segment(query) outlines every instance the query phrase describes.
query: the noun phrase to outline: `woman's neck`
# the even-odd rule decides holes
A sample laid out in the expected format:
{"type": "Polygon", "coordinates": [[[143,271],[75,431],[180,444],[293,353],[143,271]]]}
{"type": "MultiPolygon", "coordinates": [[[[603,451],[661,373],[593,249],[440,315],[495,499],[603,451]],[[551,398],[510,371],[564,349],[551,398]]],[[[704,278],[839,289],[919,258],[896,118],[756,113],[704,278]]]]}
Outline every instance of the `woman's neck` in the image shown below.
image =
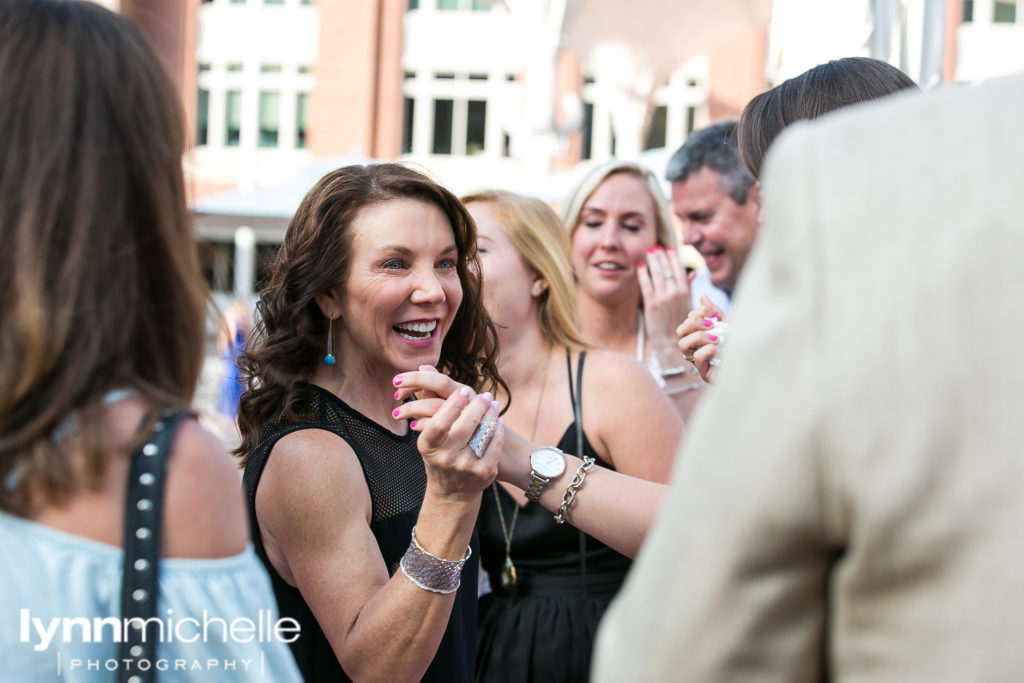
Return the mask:
{"type": "MultiPolygon", "coordinates": [[[[499,343],[500,353],[498,361],[498,372],[507,384],[514,397],[535,384],[539,385],[542,380],[546,358],[552,353],[552,345],[543,335],[538,325],[533,325],[528,327],[526,332],[512,338],[508,335],[500,335],[499,343]]],[[[498,396],[499,401],[504,403],[505,396],[498,396]]]]}
{"type": "MultiPolygon", "coordinates": [[[[532,441],[550,439],[551,425],[560,426],[563,419],[553,398],[565,386],[559,381],[558,372],[564,373],[564,362],[565,347],[551,343],[535,325],[535,333],[519,337],[514,344],[502,345],[499,360],[499,372],[507,384],[513,399],[508,411],[502,418],[509,427],[532,441]]],[[[509,488],[510,493],[523,502],[521,492],[517,495],[509,488]]]]}
{"type": "Polygon", "coordinates": [[[632,355],[636,355],[637,338],[640,330],[639,303],[639,295],[610,303],[597,301],[580,289],[578,295],[581,330],[585,339],[596,347],[615,351],[632,355]]]}
{"type": "Polygon", "coordinates": [[[397,421],[392,416],[392,411],[400,404],[394,397],[393,377],[398,373],[390,368],[364,366],[357,363],[346,363],[344,356],[339,355],[336,364],[332,366],[320,364],[308,381],[334,394],[359,413],[397,434],[406,434],[406,423],[397,421]]]}

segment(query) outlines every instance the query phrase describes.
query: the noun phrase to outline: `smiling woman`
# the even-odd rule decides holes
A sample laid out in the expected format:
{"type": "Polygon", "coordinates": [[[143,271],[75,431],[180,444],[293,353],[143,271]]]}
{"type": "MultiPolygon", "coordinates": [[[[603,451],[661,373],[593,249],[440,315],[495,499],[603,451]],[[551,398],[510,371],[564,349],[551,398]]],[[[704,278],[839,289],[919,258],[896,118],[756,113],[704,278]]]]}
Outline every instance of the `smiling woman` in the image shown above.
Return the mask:
{"type": "Polygon", "coordinates": [[[691,308],[689,279],[675,250],[676,240],[667,205],[657,180],[650,170],[636,163],[614,160],[593,168],[573,189],[563,209],[562,221],[570,236],[572,265],[576,280],[580,327],[586,341],[593,346],[636,356],[649,370],[671,399],[685,421],[699,396],[703,381],[689,373],[677,346],[676,327],[685,319],[691,308]]]}
{"type": "Polygon", "coordinates": [[[495,368],[496,332],[483,307],[472,220],[453,194],[420,173],[396,164],[345,167],[326,175],[306,196],[291,222],[259,304],[252,344],[241,363],[248,383],[238,410],[243,442],[237,452],[243,460],[251,523],[257,550],[270,571],[281,613],[302,623],[302,635],[292,646],[306,680],[472,680],[476,586],[476,549],[474,526],[482,492],[496,474],[500,447],[482,448],[480,458],[468,444],[480,420],[497,421],[498,407],[489,393],[504,386],[495,368]],[[454,425],[451,434],[428,429],[418,436],[396,414],[395,374],[435,365],[485,394],[471,400],[471,392],[451,396],[445,407],[454,425]]]}
{"type": "MultiPolygon", "coordinates": [[[[535,453],[557,473],[559,460],[553,450],[585,457],[598,467],[653,481],[666,481],[682,430],[681,421],[667,398],[641,364],[629,356],[590,348],[579,333],[574,287],[568,262],[569,240],[555,213],[542,201],[501,191],[484,191],[462,198],[477,225],[486,306],[499,329],[499,370],[507,382],[513,399],[503,419],[506,425],[505,458],[516,435],[557,448],[540,448],[535,453]]],[[[593,639],[601,616],[622,583],[631,561],[604,543],[558,522],[539,502],[514,486],[495,483],[484,499],[478,524],[481,542],[481,562],[494,593],[481,597],[476,676],[479,681],[514,683],[537,681],[587,681],[593,639]]],[[[515,454],[525,462],[527,453],[515,454]]]]}

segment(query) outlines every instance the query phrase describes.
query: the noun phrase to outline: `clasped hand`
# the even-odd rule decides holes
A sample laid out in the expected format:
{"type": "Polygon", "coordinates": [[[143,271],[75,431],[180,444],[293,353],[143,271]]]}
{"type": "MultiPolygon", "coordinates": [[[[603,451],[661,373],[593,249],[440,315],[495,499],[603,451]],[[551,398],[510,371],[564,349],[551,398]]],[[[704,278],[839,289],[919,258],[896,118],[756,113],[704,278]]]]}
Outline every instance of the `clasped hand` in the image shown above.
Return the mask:
{"type": "Polygon", "coordinates": [[[724,314],[705,295],[701,299],[701,305],[691,310],[686,319],[676,330],[678,337],[678,346],[687,360],[694,364],[706,382],[712,383],[717,372],[718,361],[717,354],[722,338],[712,332],[716,321],[724,321],[724,314]]]}
{"type": "Polygon", "coordinates": [[[420,399],[402,403],[393,414],[396,419],[411,419],[410,428],[420,433],[418,446],[426,467],[428,482],[433,482],[442,493],[457,496],[465,494],[477,495],[496,478],[504,441],[504,427],[499,418],[499,408],[489,393],[475,394],[472,389],[453,380],[430,366],[421,366],[419,371],[403,373],[395,377],[396,398],[403,401],[416,392],[422,392],[420,399]],[[482,422],[497,422],[491,439],[479,457],[470,444],[476,430],[482,422]]]}

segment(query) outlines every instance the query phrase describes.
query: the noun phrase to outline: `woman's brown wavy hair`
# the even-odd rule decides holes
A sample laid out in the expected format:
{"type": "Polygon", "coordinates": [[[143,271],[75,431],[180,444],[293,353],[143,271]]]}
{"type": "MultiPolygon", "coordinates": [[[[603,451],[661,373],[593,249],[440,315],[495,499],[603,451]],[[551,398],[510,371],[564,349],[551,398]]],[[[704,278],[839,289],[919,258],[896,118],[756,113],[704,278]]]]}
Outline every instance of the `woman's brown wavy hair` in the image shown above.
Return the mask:
{"type": "Polygon", "coordinates": [[[159,58],[125,19],[94,3],[45,0],[3,0],[0,9],[0,271],[0,509],[24,514],[29,503],[57,502],[100,481],[111,455],[100,433],[101,397],[114,388],[135,389],[153,408],[186,405],[194,392],[203,360],[207,296],[186,204],[181,157],[184,147],[183,119],[176,91],[159,58]],[[73,466],[53,436],[56,426],[74,416],[83,439],[84,461],[73,466]]]}
{"type": "Polygon", "coordinates": [[[235,453],[245,463],[263,425],[274,418],[301,419],[305,405],[300,385],[313,373],[325,350],[328,322],[313,298],[317,293],[325,293],[348,279],[352,248],[352,223],[366,209],[401,197],[435,204],[451,223],[458,252],[457,271],[463,293],[462,303],[442,344],[438,370],[477,390],[506,387],[496,371],[497,335],[483,305],[479,264],[476,254],[476,230],[470,214],[452,193],[424,174],[403,165],[390,163],[340,168],[326,175],[309,191],[293,217],[260,295],[251,342],[240,363],[245,383],[238,414],[241,442],[235,453]]]}

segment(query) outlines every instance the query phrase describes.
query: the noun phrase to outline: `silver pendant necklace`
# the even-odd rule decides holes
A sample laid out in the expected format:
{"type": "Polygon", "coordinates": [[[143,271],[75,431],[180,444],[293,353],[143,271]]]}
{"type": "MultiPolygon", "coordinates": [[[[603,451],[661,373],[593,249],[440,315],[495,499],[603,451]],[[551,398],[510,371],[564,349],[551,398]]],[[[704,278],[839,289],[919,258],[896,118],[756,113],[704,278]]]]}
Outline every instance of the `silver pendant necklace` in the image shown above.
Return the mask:
{"type": "MultiPolygon", "coordinates": [[[[503,588],[510,589],[517,583],[517,572],[511,557],[511,543],[520,509],[520,505],[513,499],[514,510],[511,523],[507,526],[498,490],[496,480],[492,486],[505,544],[505,559],[501,565],[500,580],[503,588]]],[[[537,401],[530,440],[534,441],[539,419],[540,412],[546,387],[551,353],[550,347],[547,354],[539,397],[537,401]]]]}

